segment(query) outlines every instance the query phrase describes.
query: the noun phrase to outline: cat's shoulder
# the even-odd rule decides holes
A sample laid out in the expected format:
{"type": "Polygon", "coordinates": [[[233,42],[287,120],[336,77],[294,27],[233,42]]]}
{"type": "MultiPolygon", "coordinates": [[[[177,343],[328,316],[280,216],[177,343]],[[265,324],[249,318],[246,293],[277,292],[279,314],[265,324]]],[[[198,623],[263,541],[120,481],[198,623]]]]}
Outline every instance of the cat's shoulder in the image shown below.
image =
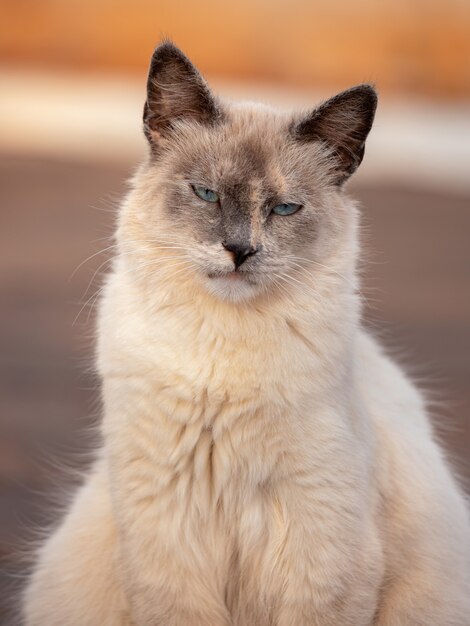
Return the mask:
{"type": "Polygon", "coordinates": [[[388,354],[382,343],[367,330],[363,329],[358,332],[355,371],[356,382],[374,423],[381,427],[398,432],[406,432],[409,437],[414,435],[418,438],[431,438],[431,427],[426,408],[426,400],[424,394],[402,364],[398,362],[397,358],[388,354]]]}

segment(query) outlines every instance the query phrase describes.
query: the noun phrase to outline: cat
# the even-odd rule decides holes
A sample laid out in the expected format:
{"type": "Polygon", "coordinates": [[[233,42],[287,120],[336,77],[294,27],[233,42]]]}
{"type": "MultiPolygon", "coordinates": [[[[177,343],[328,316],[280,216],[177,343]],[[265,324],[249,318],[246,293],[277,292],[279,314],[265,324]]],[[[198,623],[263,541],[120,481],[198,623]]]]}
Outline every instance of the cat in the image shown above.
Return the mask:
{"type": "Polygon", "coordinates": [[[361,162],[378,100],[372,85],[354,86],[308,112],[287,114],[260,104],[229,104],[216,97],[192,63],[173,43],[165,42],[156,49],[150,65],[143,128],[149,144],[148,158],[133,177],[131,191],[122,205],[116,234],[119,249],[100,304],[97,365],[104,385],[103,448],[62,522],[40,550],[23,602],[26,626],[460,626],[470,625],[470,527],[466,502],[434,439],[421,394],[362,325],[356,266],[359,254],[357,209],[344,187],[361,162]]]}

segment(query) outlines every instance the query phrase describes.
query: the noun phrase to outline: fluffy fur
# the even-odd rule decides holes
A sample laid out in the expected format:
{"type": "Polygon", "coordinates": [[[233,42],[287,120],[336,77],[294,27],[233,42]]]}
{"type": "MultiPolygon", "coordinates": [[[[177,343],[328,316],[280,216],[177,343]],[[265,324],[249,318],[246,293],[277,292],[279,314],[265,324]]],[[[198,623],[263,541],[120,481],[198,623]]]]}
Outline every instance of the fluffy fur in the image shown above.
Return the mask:
{"type": "Polygon", "coordinates": [[[356,274],[358,214],[342,185],[361,161],[375,108],[375,93],[367,85],[348,91],[305,115],[285,115],[258,105],[228,105],[217,100],[187,58],[169,43],[156,50],[151,67],[144,123],[151,149],[122,208],[117,235],[119,253],[106,286],[100,312],[98,362],[104,394],[104,448],[64,520],[42,548],[24,600],[25,626],[464,626],[470,624],[470,528],[465,502],[434,440],[420,393],[361,326],[356,274]],[[235,272],[232,255],[222,244],[229,240],[253,246],[256,251],[235,272]],[[219,193],[220,203],[205,203],[194,194],[190,184],[203,184],[219,193]],[[303,208],[292,216],[274,216],[269,210],[281,202],[298,202],[303,208]]]}

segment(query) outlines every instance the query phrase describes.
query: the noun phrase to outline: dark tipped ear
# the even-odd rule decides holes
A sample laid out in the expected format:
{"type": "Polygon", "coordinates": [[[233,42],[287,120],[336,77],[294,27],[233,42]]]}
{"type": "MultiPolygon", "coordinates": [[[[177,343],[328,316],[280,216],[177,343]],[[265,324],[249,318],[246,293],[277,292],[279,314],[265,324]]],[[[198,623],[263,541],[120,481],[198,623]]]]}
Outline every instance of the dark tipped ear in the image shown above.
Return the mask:
{"type": "Polygon", "coordinates": [[[220,118],[220,110],[205,81],[187,57],[174,45],[169,41],[156,48],[151,60],[147,84],[147,98],[144,108],[144,132],[151,143],[157,142],[159,138],[168,133],[176,120],[190,118],[203,123],[211,123],[220,118]]]}
{"type": "Polygon", "coordinates": [[[295,135],[300,141],[312,141],[319,140],[323,141],[332,149],[333,153],[336,181],[338,185],[344,182],[358,167],[363,159],[365,142],[373,122],[377,104],[377,95],[375,90],[371,85],[363,84],[340,93],[324,103],[297,124],[294,129],[295,135]]]}

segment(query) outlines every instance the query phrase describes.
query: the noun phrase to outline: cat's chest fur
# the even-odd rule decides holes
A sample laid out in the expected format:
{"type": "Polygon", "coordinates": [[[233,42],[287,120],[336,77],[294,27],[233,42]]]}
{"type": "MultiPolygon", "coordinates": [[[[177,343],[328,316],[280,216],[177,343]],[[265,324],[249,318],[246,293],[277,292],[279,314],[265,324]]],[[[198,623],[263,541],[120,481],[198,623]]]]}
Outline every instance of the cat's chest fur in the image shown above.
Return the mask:
{"type": "Polygon", "coordinates": [[[137,339],[132,336],[133,325],[126,320],[126,336],[116,333],[105,346],[103,359],[108,372],[105,376],[105,397],[111,406],[108,411],[113,417],[111,430],[121,434],[124,428],[127,433],[126,440],[138,440],[144,432],[147,452],[164,471],[175,476],[173,483],[183,480],[182,476],[190,476],[190,498],[205,497],[217,502],[227,487],[229,478],[257,485],[267,480],[290,444],[288,439],[302,428],[301,405],[311,390],[308,381],[314,367],[315,356],[292,332],[288,320],[278,320],[261,336],[249,328],[240,327],[238,337],[233,328],[213,328],[212,320],[163,317],[157,328],[148,329],[146,341],[143,319],[136,319],[134,326],[137,339]]]}
{"type": "MultiPolygon", "coordinates": [[[[172,562],[165,574],[179,580],[181,545],[188,545],[214,572],[234,612],[243,610],[239,600],[271,576],[270,557],[280,549],[289,526],[304,518],[306,526],[300,526],[298,542],[312,541],[312,514],[328,525],[328,533],[354,534],[360,515],[356,487],[363,481],[363,469],[356,464],[355,441],[341,414],[342,394],[331,394],[332,385],[339,385],[342,369],[337,361],[332,370],[324,356],[327,340],[329,353],[335,350],[335,336],[316,342],[308,324],[287,315],[225,324],[213,316],[191,316],[189,310],[165,310],[150,325],[137,302],[113,300],[112,289],[104,305],[107,323],[101,334],[100,365],[104,381],[105,416],[104,425],[116,513],[129,554],[141,553],[150,581],[158,574],[158,562],[172,562]],[[342,497],[341,507],[323,501],[325,487],[342,497]],[[119,323],[125,310],[126,325],[119,323]]],[[[346,569],[340,549],[334,548],[334,556],[324,556],[346,569]]],[[[257,610],[254,597],[249,614],[257,610]]],[[[319,535],[318,549],[326,550],[319,535]]],[[[275,600],[267,597],[263,608],[275,600]]]]}
{"type": "Polygon", "coordinates": [[[191,476],[191,497],[205,481],[215,503],[221,495],[230,477],[244,480],[249,487],[265,483],[276,470],[282,474],[282,466],[291,463],[296,454],[302,461],[302,447],[314,433],[319,447],[328,448],[325,436],[332,441],[347,436],[341,419],[336,423],[334,416],[344,399],[338,390],[347,367],[347,361],[338,362],[336,351],[341,342],[340,333],[315,330],[315,320],[292,316],[289,311],[271,315],[261,312],[251,316],[222,317],[218,311],[202,310],[186,305],[162,307],[159,314],[149,317],[127,284],[123,289],[122,279],[118,275],[109,283],[101,317],[106,320],[100,332],[99,365],[103,377],[106,408],[105,433],[123,443],[123,454],[128,458],[130,442],[135,441],[144,459],[146,455],[165,472],[180,477],[185,473],[191,476]],[[322,418],[326,409],[328,420],[322,418]]]}

